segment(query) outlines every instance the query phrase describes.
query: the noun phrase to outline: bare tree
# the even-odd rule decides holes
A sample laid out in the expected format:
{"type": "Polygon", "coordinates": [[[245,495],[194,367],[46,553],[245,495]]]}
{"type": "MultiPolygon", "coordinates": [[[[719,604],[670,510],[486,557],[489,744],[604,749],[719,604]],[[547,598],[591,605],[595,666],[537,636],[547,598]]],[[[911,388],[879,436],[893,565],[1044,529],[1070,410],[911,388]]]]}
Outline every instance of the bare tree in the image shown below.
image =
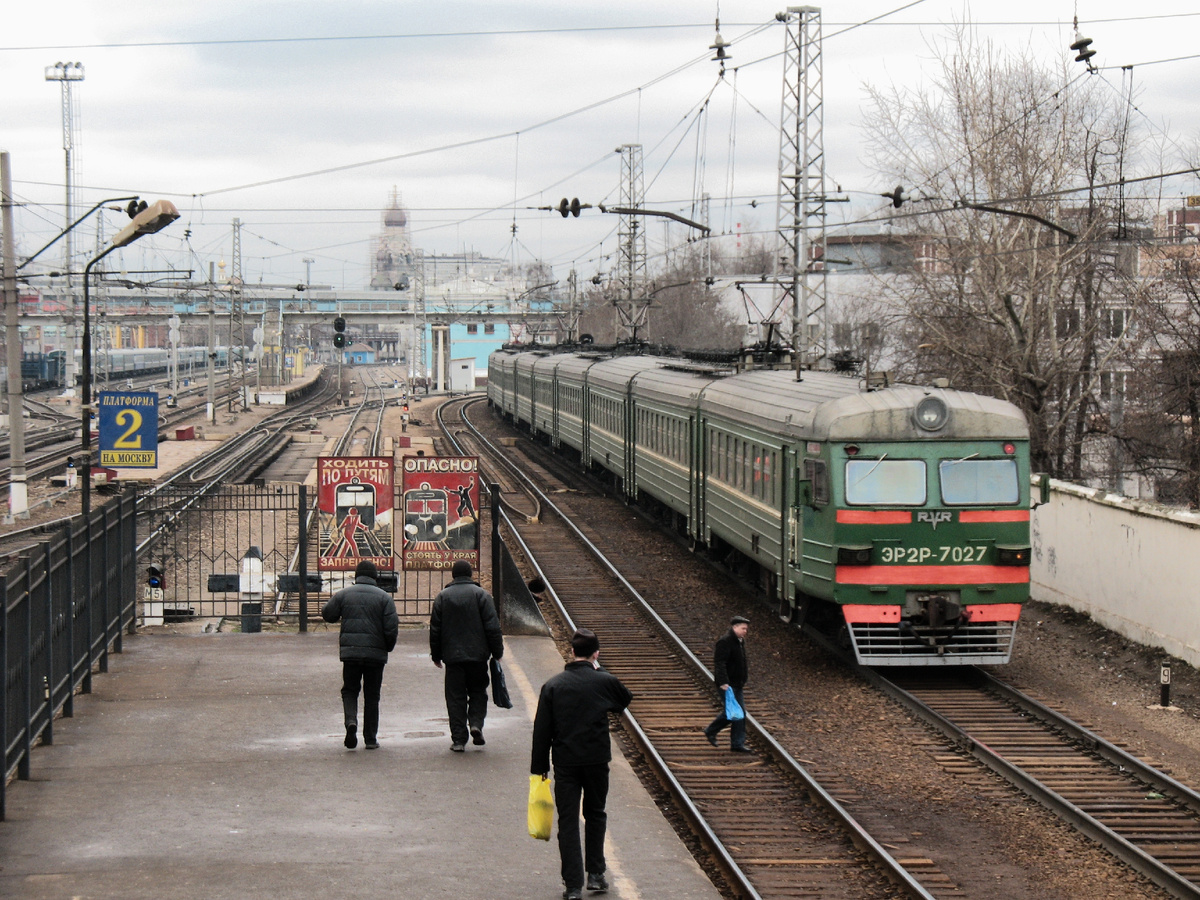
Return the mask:
{"type": "MultiPolygon", "coordinates": [[[[708,282],[708,274],[697,243],[693,242],[680,251],[671,254],[671,266],[656,271],[642,298],[650,303],[645,326],[638,334],[639,339],[681,350],[730,350],[740,347],[745,328],[741,320],[722,298],[721,292],[708,282]]],[[[613,302],[605,286],[591,286],[586,293],[580,320],[580,330],[593,336],[597,343],[610,343],[615,340],[617,317],[613,302]]],[[[730,265],[729,261],[719,261],[719,267],[730,265]]]]}
{"type": "Polygon", "coordinates": [[[1129,461],[1128,466],[1153,484],[1156,497],[1163,502],[1200,507],[1200,244],[1190,235],[1177,242],[1157,246],[1149,250],[1146,265],[1165,270],[1164,277],[1156,283],[1153,300],[1146,303],[1142,322],[1148,351],[1138,365],[1131,365],[1121,383],[1113,385],[1112,400],[1119,400],[1118,414],[1107,417],[1103,423],[1129,461]]]}
{"type": "Polygon", "coordinates": [[[1103,185],[1120,180],[1125,122],[1117,109],[1078,72],[1053,68],[1030,56],[1001,56],[962,27],[935,49],[940,69],[932,88],[869,88],[868,132],[871,160],[888,185],[901,183],[909,200],[896,221],[912,244],[915,259],[909,274],[880,282],[883,298],[899,319],[897,361],[901,376],[920,381],[947,377],[953,386],[1005,398],[1017,404],[1029,418],[1034,466],[1062,477],[1085,479],[1090,462],[1086,450],[1101,372],[1124,348],[1123,333],[1112,338],[1103,313],[1131,284],[1133,272],[1121,272],[1113,243],[1129,236],[1121,231],[1130,217],[1116,193],[1103,185]]]}

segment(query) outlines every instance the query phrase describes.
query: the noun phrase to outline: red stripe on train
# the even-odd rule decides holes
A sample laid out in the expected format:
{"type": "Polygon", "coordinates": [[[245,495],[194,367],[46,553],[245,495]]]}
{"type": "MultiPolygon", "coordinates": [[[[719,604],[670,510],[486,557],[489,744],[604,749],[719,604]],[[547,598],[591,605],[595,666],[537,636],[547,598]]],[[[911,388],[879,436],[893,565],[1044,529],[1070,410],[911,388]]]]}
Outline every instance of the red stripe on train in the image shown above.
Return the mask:
{"type": "Polygon", "coordinates": [[[959,522],[964,523],[1024,522],[1030,521],[1030,510],[962,510],[959,514],[959,522]]]}
{"type": "Polygon", "coordinates": [[[866,510],[838,509],[836,517],[836,521],[841,524],[910,524],[912,520],[912,512],[907,510],[866,510]]]}
{"type": "Polygon", "coordinates": [[[960,584],[1016,584],[1029,582],[1029,569],[1023,566],[1019,567],[975,565],[913,565],[877,566],[836,566],[835,582],[839,584],[856,585],[929,585],[938,586],[960,584]]]}
{"type": "MultiPolygon", "coordinates": [[[[846,623],[899,623],[901,616],[901,609],[900,605],[878,604],[846,604],[841,607],[846,623]]],[[[968,605],[965,610],[966,619],[971,622],[1015,622],[1019,620],[1021,609],[1020,604],[1009,603],[1005,604],[978,604],[968,605]]]]}

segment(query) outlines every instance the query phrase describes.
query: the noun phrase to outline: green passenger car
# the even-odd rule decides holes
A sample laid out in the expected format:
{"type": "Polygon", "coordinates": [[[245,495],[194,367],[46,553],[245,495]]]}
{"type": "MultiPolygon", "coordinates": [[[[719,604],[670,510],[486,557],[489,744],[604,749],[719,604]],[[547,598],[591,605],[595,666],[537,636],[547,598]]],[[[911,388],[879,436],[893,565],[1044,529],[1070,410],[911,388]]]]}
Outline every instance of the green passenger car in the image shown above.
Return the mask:
{"type": "Polygon", "coordinates": [[[871,665],[946,665],[1004,663],[1010,659],[1022,602],[1029,598],[1030,484],[1027,425],[1018,408],[1006,402],[966,392],[909,386],[867,391],[858,379],[831,373],[765,369],[745,371],[669,358],[498,352],[491,357],[489,397],[496,409],[557,446],[576,452],[583,467],[603,471],[629,498],[669,513],[672,525],[754,582],[784,618],[837,632],[848,640],[860,662],[871,665]],[[559,413],[538,408],[546,403],[568,405],[559,413]]]}

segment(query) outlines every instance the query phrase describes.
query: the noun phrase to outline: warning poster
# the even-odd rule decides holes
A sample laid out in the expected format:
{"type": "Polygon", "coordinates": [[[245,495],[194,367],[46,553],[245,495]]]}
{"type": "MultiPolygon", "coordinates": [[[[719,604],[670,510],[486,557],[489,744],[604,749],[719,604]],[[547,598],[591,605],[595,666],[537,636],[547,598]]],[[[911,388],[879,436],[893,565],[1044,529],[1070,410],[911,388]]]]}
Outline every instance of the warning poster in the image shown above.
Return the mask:
{"type": "Polygon", "coordinates": [[[402,464],[403,539],[401,556],[404,570],[431,570],[450,569],[455,560],[464,559],[471,563],[473,569],[478,570],[480,538],[479,518],[480,488],[478,457],[406,456],[402,464]]]}
{"type": "Polygon", "coordinates": [[[318,567],[319,571],[352,570],[364,559],[374,562],[380,571],[394,571],[394,460],[389,457],[319,457],[318,464],[319,548],[318,567]]]}

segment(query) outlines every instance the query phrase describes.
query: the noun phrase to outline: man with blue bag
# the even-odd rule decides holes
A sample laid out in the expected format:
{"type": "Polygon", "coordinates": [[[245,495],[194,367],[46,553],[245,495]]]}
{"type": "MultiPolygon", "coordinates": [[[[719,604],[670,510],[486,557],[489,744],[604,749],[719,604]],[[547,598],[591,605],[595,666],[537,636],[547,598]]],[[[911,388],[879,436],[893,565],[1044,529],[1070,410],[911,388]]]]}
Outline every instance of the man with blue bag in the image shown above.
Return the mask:
{"type": "Polygon", "coordinates": [[[745,720],[743,690],[748,678],[748,661],[745,645],[745,640],[749,626],[749,619],[740,615],[732,617],[730,630],[716,642],[714,653],[714,680],[722,692],[723,710],[704,730],[705,737],[713,747],[717,746],[717,734],[727,726],[731,729],[731,752],[750,753],[750,749],[745,746],[746,727],[745,720]]]}

